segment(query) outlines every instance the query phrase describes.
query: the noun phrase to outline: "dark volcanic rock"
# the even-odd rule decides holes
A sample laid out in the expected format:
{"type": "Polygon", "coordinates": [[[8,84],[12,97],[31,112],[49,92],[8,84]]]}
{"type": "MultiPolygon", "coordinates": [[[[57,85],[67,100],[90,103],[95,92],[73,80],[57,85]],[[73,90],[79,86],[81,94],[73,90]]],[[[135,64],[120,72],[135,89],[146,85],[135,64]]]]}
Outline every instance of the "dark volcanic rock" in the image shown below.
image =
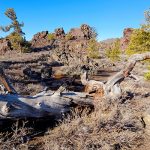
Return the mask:
{"type": "Polygon", "coordinates": [[[69,33],[73,38],[73,39],[82,40],[88,40],[92,38],[94,33],[92,29],[89,25],[85,24],[82,24],[80,28],[75,28],[71,29],[69,33]]]}
{"type": "Polygon", "coordinates": [[[6,51],[11,50],[11,44],[9,40],[5,38],[4,39],[0,39],[0,54],[3,55],[6,51]]]}
{"type": "Polygon", "coordinates": [[[87,41],[85,40],[70,40],[68,41],[62,40],[56,43],[56,40],[55,42],[55,46],[57,43],[56,49],[53,50],[51,57],[53,57],[54,60],[57,61],[61,62],[67,65],[71,65],[80,64],[84,62],[86,57],[87,57],[87,53],[86,49],[87,45],[87,41]]]}
{"type": "Polygon", "coordinates": [[[125,30],[124,28],[123,34],[123,38],[121,40],[121,49],[124,51],[127,47],[130,41],[131,34],[133,33],[134,29],[132,28],[126,28],[125,30]]]}
{"type": "Polygon", "coordinates": [[[64,29],[62,28],[59,28],[55,29],[55,35],[57,39],[64,39],[65,35],[64,29]]]}
{"type": "MultiPolygon", "coordinates": [[[[65,32],[63,28],[59,28],[55,29],[54,33],[50,33],[49,35],[48,31],[45,31],[39,32],[36,34],[34,36],[31,42],[32,44],[32,48],[34,51],[49,50],[56,47],[60,49],[61,50],[65,50],[66,48],[72,47],[72,41],[79,41],[86,41],[92,38],[92,34],[94,33],[92,29],[89,25],[84,24],[79,28],[75,28],[71,29],[69,33],[67,35],[68,36],[67,38],[65,33],[65,32]],[[53,36],[51,40],[49,37],[50,35],[53,36]]],[[[81,44],[81,47],[83,47],[85,42],[82,43],[84,44],[81,44]]],[[[73,43],[76,44],[75,42],[73,43]]]]}
{"type": "Polygon", "coordinates": [[[92,38],[92,29],[89,25],[85,24],[82,24],[80,28],[84,35],[84,39],[88,39],[87,40],[92,38]]]}
{"type": "Polygon", "coordinates": [[[50,33],[49,35],[48,31],[38,32],[40,33],[35,34],[32,40],[32,47],[34,50],[35,51],[47,50],[51,50],[51,55],[50,57],[55,61],[57,61],[67,65],[81,64],[85,62],[87,57],[87,48],[89,39],[92,37],[92,28],[88,25],[84,24],[79,28],[75,28],[71,29],[69,33],[65,34],[65,32],[63,28],[59,28],[55,29],[54,33],[50,33]],[[50,40],[51,35],[53,36],[52,40],[50,40]]]}
{"type": "Polygon", "coordinates": [[[44,79],[49,79],[51,77],[52,73],[52,67],[50,66],[44,66],[41,70],[41,78],[44,79]]]}
{"type": "Polygon", "coordinates": [[[52,43],[53,45],[53,40],[48,40],[47,35],[48,37],[48,31],[44,31],[40,32],[37,32],[39,33],[35,34],[31,42],[33,51],[36,51],[47,50],[51,49],[52,43]]]}
{"type": "Polygon", "coordinates": [[[72,28],[69,33],[72,37],[74,39],[83,40],[84,39],[84,35],[80,28],[72,28]]]}

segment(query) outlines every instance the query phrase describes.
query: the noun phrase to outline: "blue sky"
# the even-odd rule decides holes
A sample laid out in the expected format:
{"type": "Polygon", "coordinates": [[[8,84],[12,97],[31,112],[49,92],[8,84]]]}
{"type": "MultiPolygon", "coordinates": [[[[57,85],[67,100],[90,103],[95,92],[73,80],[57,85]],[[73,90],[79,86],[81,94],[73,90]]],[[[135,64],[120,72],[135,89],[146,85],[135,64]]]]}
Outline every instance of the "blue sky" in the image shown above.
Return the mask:
{"type": "MultiPolygon", "coordinates": [[[[98,40],[103,40],[109,38],[122,37],[122,32],[124,28],[129,27],[138,28],[140,24],[144,23],[144,17],[143,12],[149,8],[150,8],[150,0],[0,0],[0,25],[6,25],[10,23],[10,20],[3,14],[7,8],[14,8],[17,14],[19,21],[23,21],[25,25],[24,24],[23,30],[26,34],[26,39],[30,40],[34,34],[38,32],[47,30],[53,32],[55,28],[62,27],[67,32],[73,27],[79,27],[83,23],[89,24],[90,26],[95,27],[98,33],[98,40]]],[[[0,38],[7,34],[0,31],[0,38]]]]}

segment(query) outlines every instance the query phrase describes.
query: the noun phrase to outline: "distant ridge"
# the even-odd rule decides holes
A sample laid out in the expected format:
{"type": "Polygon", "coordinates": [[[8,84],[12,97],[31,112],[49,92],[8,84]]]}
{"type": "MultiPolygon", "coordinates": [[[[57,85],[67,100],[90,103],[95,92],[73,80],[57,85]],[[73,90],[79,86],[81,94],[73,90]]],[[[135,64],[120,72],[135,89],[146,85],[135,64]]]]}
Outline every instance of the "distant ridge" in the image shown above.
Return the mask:
{"type": "Polygon", "coordinates": [[[111,38],[104,40],[100,41],[100,42],[108,44],[110,44],[114,42],[118,39],[121,39],[119,38],[111,38]]]}

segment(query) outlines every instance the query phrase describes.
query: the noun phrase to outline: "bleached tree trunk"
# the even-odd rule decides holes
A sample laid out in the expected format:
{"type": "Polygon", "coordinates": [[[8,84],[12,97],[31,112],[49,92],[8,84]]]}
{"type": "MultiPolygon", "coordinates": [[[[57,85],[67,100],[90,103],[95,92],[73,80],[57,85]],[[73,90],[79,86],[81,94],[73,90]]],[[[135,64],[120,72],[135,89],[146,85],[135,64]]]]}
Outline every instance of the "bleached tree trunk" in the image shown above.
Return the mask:
{"type": "Polygon", "coordinates": [[[72,92],[62,93],[64,89],[61,86],[55,93],[49,92],[44,91],[34,96],[23,97],[23,96],[15,94],[12,94],[0,95],[0,119],[7,119],[12,118],[10,119],[23,118],[37,118],[49,116],[55,116],[56,118],[60,118],[63,114],[69,111],[70,109],[71,104],[74,103],[78,104],[79,103],[85,105],[92,105],[92,103],[91,99],[87,99],[85,94],[84,93],[72,92]]]}
{"type": "Polygon", "coordinates": [[[106,84],[103,83],[99,81],[89,80],[88,80],[85,72],[81,77],[81,83],[82,81],[83,85],[91,87],[88,89],[93,89],[94,87],[98,88],[95,90],[99,90],[97,89],[102,88],[104,91],[104,95],[102,96],[112,98],[117,98],[122,95],[121,91],[120,84],[126,77],[128,77],[138,61],[147,60],[145,59],[150,59],[150,52],[146,52],[148,53],[139,54],[135,54],[131,56],[128,60],[127,65],[119,72],[114,75],[115,76],[110,77],[106,83],[106,84]]]}

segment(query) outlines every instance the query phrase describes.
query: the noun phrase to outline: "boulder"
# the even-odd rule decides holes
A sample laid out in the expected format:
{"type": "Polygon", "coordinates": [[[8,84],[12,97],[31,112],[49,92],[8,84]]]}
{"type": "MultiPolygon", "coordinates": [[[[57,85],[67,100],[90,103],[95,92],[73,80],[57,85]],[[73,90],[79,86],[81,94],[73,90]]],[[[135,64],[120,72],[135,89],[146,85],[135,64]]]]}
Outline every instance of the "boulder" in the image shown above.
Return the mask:
{"type": "Polygon", "coordinates": [[[43,38],[45,38],[47,36],[48,32],[49,31],[41,31],[43,32],[38,32],[38,33],[34,35],[32,40],[37,40],[43,38]]]}
{"type": "Polygon", "coordinates": [[[97,35],[95,31],[94,29],[93,31],[93,28],[86,24],[82,24],[80,28],[84,35],[84,39],[88,40],[96,36],[97,35]]]}
{"type": "Polygon", "coordinates": [[[50,66],[44,66],[41,70],[41,78],[44,79],[49,79],[51,77],[52,73],[52,67],[50,66]]]}
{"type": "Polygon", "coordinates": [[[41,31],[43,32],[39,32],[33,36],[33,38],[31,42],[31,46],[33,50],[34,51],[38,51],[39,49],[39,51],[43,50],[47,50],[51,49],[53,42],[53,40],[48,40],[47,35],[48,37],[48,31],[41,31]]]}
{"type": "Polygon", "coordinates": [[[59,28],[55,29],[55,35],[57,39],[64,39],[65,35],[64,29],[62,28],[59,28]]]}
{"type": "Polygon", "coordinates": [[[130,41],[131,34],[133,33],[134,29],[132,28],[126,28],[125,30],[124,28],[123,35],[123,36],[121,40],[121,50],[124,50],[122,51],[126,50],[127,47],[130,41]]]}
{"type": "Polygon", "coordinates": [[[39,80],[41,79],[41,73],[37,72],[33,70],[29,67],[28,67],[24,69],[23,68],[23,72],[24,76],[25,76],[30,79],[39,80]]]}
{"type": "Polygon", "coordinates": [[[80,28],[72,28],[68,34],[71,35],[74,40],[78,39],[79,40],[83,40],[84,39],[84,35],[80,28]]]}
{"type": "Polygon", "coordinates": [[[94,34],[92,27],[90,27],[90,26],[86,24],[82,24],[80,28],[73,28],[70,30],[69,35],[70,35],[74,38],[72,39],[83,40],[88,40],[92,38],[94,34]]]}

